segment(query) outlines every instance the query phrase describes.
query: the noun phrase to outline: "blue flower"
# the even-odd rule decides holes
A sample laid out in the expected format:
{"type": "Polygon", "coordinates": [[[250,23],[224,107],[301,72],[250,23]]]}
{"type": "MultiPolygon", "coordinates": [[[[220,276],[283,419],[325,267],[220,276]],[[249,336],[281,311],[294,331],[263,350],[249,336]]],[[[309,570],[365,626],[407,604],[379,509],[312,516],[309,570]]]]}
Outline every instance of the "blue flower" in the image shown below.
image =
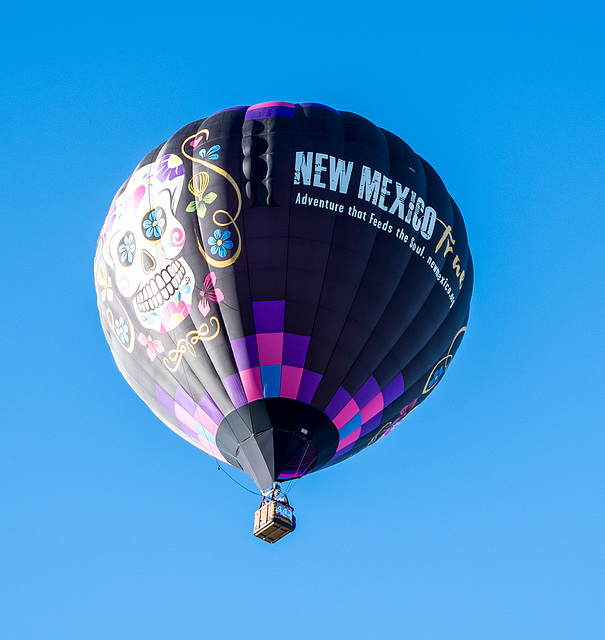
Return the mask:
{"type": "Polygon", "coordinates": [[[428,389],[430,389],[439,381],[442,376],[444,372],[444,367],[442,364],[441,367],[435,371],[428,385],[428,389]]]}
{"type": "Polygon", "coordinates": [[[208,238],[208,243],[211,248],[211,254],[216,256],[217,252],[220,258],[226,257],[227,253],[227,249],[233,249],[233,242],[229,240],[231,233],[228,231],[221,232],[220,229],[216,229],[211,237],[208,238]]]}
{"type": "Polygon", "coordinates": [[[218,152],[220,149],[220,145],[213,145],[210,149],[206,150],[207,149],[201,149],[199,153],[201,159],[211,160],[215,160],[219,158],[218,152]]]}
{"type": "Polygon", "coordinates": [[[129,342],[129,328],[125,321],[123,317],[119,317],[121,318],[115,320],[115,329],[116,333],[124,345],[129,342]]]}
{"type": "Polygon", "coordinates": [[[135,242],[134,237],[132,233],[128,232],[123,238],[118,248],[118,251],[120,255],[120,261],[127,266],[132,265],[135,249],[135,242]]]}
{"type": "Polygon", "coordinates": [[[143,230],[147,238],[160,238],[164,231],[166,224],[166,219],[162,208],[159,207],[147,213],[143,220],[142,225],[143,230]]]}

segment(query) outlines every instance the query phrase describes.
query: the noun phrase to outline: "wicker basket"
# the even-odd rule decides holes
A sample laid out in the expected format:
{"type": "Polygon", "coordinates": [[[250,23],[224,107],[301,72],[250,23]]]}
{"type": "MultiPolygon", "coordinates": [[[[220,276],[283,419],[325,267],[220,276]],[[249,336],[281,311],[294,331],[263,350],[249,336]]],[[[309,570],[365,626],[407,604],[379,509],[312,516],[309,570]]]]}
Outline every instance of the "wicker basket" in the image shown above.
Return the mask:
{"type": "Polygon", "coordinates": [[[294,530],[295,526],[295,520],[292,507],[286,504],[273,500],[264,504],[255,512],[254,531],[255,536],[270,543],[275,542],[294,530]]]}

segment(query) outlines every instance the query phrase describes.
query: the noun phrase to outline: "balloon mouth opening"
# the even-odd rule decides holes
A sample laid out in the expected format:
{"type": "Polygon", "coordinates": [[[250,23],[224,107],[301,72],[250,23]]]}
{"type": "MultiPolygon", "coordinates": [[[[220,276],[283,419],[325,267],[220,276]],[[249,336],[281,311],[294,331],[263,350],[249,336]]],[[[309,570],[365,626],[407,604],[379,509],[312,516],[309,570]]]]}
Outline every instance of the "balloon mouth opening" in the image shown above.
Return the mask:
{"type": "Polygon", "coordinates": [[[293,480],[304,476],[316,463],[318,456],[317,450],[311,442],[307,442],[300,450],[296,452],[288,462],[283,470],[280,474],[278,480],[281,481],[293,480]]]}
{"type": "Polygon", "coordinates": [[[223,418],[216,435],[216,442],[221,453],[230,464],[243,470],[261,488],[265,488],[277,480],[284,481],[299,478],[327,464],[336,452],[339,442],[339,431],[329,417],[322,411],[301,401],[287,398],[272,397],[253,401],[236,409],[223,418]]]}

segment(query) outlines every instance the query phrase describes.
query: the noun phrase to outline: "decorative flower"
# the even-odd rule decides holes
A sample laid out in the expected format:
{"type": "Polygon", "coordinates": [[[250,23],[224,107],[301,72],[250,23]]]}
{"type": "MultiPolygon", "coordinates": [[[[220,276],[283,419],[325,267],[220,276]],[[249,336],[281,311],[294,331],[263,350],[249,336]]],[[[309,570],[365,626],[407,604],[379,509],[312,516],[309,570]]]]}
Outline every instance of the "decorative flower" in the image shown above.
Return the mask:
{"type": "Polygon", "coordinates": [[[206,317],[210,310],[210,301],[215,302],[220,302],[224,300],[224,295],[221,290],[215,287],[216,281],[216,272],[211,272],[204,278],[204,289],[198,294],[202,297],[197,307],[204,317],[206,317]]]}
{"type": "Polygon", "coordinates": [[[432,378],[427,386],[428,389],[431,389],[440,379],[444,372],[444,367],[442,364],[433,374],[432,378]]]}
{"type": "Polygon", "coordinates": [[[128,231],[123,238],[121,243],[118,248],[118,251],[120,255],[120,260],[123,264],[128,265],[132,265],[135,249],[135,244],[134,235],[128,231]]]}
{"type": "Polygon", "coordinates": [[[146,348],[147,354],[150,360],[154,361],[158,353],[164,353],[165,349],[162,343],[158,339],[153,339],[151,335],[144,335],[143,333],[139,333],[137,339],[140,344],[146,348]]]}
{"type": "Polygon", "coordinates": [[[104,261],[101,261],[97,270],[97,282],[102,288],[100,294],[101,302],[110,301],[110,303],[113,299],[113,290],[111,286],[111,278],[108,274],[106,264],[104,261]]]}
{"type": "Polygon", "coordinates": [[[215,229],[212,236],[208,238],[208,243],[211,248],[211,254],[215,256],[218,252],[219,257],[224,258],[227,254],[227,250],[233,248],[233,242],[229,240],[231,233],[230,231],[221,232],[220,229],[215,229]]]}
{"type": "Polygon", "coordinates": [[[188,305],[183,301],[179,301],[178,305],[172,302],[164,308],[162,315],[162,331],[166,332],[170,331],[180,324],[189,315],[190,309],[190,305],[188,305]]]}
{"type": "Polygon", "coordinates": [[[171,180],[184,174],[184,167],[180,158],[174,154],[169,154],[162,157],[159,162],[157,172],[157,176],[160,182],[164,182],[166,179],[171,180]]]}
{"type": "Polygon", "coordinates": [[[129,342],[129,328],[122,316],[114,321],[115,325],[115,329],[116,333],[124,345],[129,342]]]}
{"type": "Polygon", "coordinates": [[[207,149],[200,149],[199,154],[201,159],[211,160],[215,160],[219,158],[218,152],[220,149],[220,145],[213,145],[210,149],[206,150],[207,149]]]}
{"type": "Polygon", "coordinates": [[[142,225],[143,230],[147,238],[160,238],[164,231],[166,224],[166,220],[164,210],[160,207],[157,208],[147,213],[143,220],[142,225]]]}
{"type": "Polygon", "coordinates": [[[389,431],[390,431],[395,428],[398,424],[402,422],[403,418],[402,416],[399,416],[391,423],[389,431]]]}
{"type": "Polygon", "coordinates": [[[403,418],[409,414],[416,405],[417,401],[417,399],[416,398],[413,402],[405,406],[400,412],[400,414],[403,418]]]}
{"type": "Polygon", "coordinates": [[[207,211],[207,204],[211,204],[217,198],[217,194],[213,192],[204,193],[209,185],[209,174],[206,172],[201,172],[193,176],[193,177],[189,182],[188,187],[189,191],[194,194],[196,199],[188,204],[186,211],[190,212],[197,211],[197,213],[200,218],[204,218],[207,211]]]}

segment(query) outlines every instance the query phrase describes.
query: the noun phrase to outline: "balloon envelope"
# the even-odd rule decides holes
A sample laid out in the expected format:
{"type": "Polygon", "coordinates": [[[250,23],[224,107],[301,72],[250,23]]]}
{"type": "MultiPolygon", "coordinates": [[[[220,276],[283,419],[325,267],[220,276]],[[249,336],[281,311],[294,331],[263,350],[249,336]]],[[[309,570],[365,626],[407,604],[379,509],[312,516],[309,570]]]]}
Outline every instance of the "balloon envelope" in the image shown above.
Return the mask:
{"type": "Polygon", "coordinates": [[[95,263],[95,280],[102,325],[117,365],[130,385],[164,423],[204,452],[246,472],[262,490],[275,481],[292,479],[340,462],[383,437],[432,392],[450,364],[466,329],[473,278],[472,263],[462,216],[433,168],[397,137],[361,117],[321,105],[273,102],[247,107],[234,107],[188,125],[146,156],[114,198],[98,241],[95,263]]]}

